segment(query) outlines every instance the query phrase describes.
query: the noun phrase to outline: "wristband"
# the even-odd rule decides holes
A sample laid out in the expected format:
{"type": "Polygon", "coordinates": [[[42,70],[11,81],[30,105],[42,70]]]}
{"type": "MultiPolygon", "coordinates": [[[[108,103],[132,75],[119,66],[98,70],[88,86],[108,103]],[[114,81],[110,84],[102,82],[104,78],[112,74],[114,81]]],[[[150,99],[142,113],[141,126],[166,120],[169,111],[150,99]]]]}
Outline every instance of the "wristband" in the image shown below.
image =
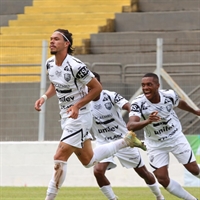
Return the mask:
{"type": "Polygon", "coordinates": [[[48,97],[47,98],[47,94],[46,96],[45,94],[40,97],[42,98],[46,101],[48,97]]]}

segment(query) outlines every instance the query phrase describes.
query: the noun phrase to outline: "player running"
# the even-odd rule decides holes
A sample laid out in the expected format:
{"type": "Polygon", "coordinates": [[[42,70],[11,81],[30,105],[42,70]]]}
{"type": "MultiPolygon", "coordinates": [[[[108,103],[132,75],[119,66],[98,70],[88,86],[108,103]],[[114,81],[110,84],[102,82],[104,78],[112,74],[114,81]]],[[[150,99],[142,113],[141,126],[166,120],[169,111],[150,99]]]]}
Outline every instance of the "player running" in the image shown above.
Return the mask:
{"type": "MultiPolygon", "coordinates": [[[[130,113],[130,103],[118,93],[106,90],[103,90],[96,98],[91,101],[91,109],[93,117],[93,123],[92,130],[96,139],[96,146],[101,146],[105,144],[113,142],[123,138],[127,132],[126,124],[123,119],[121,112],[122,108],[123,109],[130,113]]],[[[116,167],[116,164],[114,160],[115,155],[119,160],[122,166],[128,169],[133,168],[138,175],[143,178],[147,185],[151,190],[154,195],[156,196],[156,200],[164,200],[164,198],[153,175],[146,168],[139,152],[138,148],[133,148],[127,147],[120,150],[112,156],[101,161],[94,166],[94,174],[100,189],[106,197],[110,200],[118,200],[112,189],[111,185],[109,181],[105,175],[105,171],[116,167]]],[[[97,80],[100,82],[100,78],[99,73],[93,72],[97,80]]]]}
{"type": "Polygon", "coordinates": [[[141,83],[143,94],[138,96],[132,101],[131,110],[129,114],[129,121],[127,125],[127,128],[134,131],[144,129],[145,143],[147,147],[149,161],[153,171],[159,183],[169,192],[175,196],[185,200],[194,200],[198,199],[192,195],[182,188],[180,184],[169,177],[168,171],[169,159],[169,153],[172,153],[181,164],[191,173],[198,178],[200,178],[200,170],[198,166],[191,148],[187,140],[182,132],[181,124],[173,108],[177,107],[181,109],[192,113],[200,117],[200,110],[195,110],[188,105],[184,100],[179,99],[178,95],[172,90],[159,90],[159,80],[157,75],[153,73],[148,73],[143,76],[141,83]]]}

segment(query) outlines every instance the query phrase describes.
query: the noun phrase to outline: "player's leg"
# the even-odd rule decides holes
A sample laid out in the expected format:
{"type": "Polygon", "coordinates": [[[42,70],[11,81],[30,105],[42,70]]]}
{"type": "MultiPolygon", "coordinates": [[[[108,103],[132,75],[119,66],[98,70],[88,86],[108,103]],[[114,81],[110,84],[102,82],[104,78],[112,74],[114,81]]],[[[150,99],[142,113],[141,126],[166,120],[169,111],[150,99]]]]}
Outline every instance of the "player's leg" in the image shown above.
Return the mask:
{"type": "Polygon", "coordinates": [[[81,149],[76,149],[74,153],[76,154],[78,158],[85,167],[88,168],[93,166],[100,161],[111,156],[116,153],[119,149],[126,147],[127,147],[127,145],[123,138],[118,140],[110,143],[109,143],[101,145],[98,146],[93,149],[91,144],[91,140],[88,140],[84,141],[83,148],[81,149]]]}
{"type": "Polygon", "coordinates": [[[183,164],[183,165],[189,172],[195,176],[200,179],[200,169],[196,161],[196,159],[193,152],[191,147],[187,139],[183,136],[178,138],[177,143],[178,143],[175,148],[174,148],[172,152],[179,162],[183,164]]]}
{"type": "Polygon", "coordinates": [[[144,179],[147,185],[151,190],[154,195],[155,195],[157,200],[164,200],[164,198],[156,181],[152,173],[151,173],[147,170],[145,166],[142,158],[138,149],[139,148],[131,148],[127,147],[118,151],[115,155],[119,160],[122,165],[128,169],[133,168],[140,177],[144,179]]]}
{"type": "Polygon", "coordinates": [[[186,164],[184,164],[184,166],[189,172],[195,176],[200,179],[200,169],[196,161],[193,161],[193,162],[186,164]]]}
{"type": "Polygon", "coordinates": [[[92,150],[91,142],[90,140],[86,140],[83,145],[83,148],[81,149],[76,149],[76,151],[75,152],[78,158],[81,162],[86,168],[92,167],[92,166],[105,158],[107,158],[115,154],[119,150],[128,146],[124,139],[118,139],[120,140],[116,140],[116,141],[101,145],[98,146],[93,149],[92,150]]]}
{"type": "Polygon", "coordinates": [[[59,143],[56,153],[54,157],[54,169],[53,174],[48,186],[47,193],[45,200],[54,200],[57,194],[59,189],[62,185],[66,177],[67,169],[67,161],[69,157],[70,157],[74,150],[74,147],[62,142],[59,143]]]}
{"type": "Polygon", "coordinates": [[[164,196],[161,193],[161,191],[158,184],[157,183],[155,178],[153,174],[147,170],[146,166],[144,164],[143,166],[134,168],[134,169],[138,175],[142,178],[143,178],[147,185],[155,196],[156,196],[156,200],[164,200],[164,196]]]}
{"type": "MultiPolygon", "coordinates": [[[[105,159],[102,163],[97,163],[94,167],[94,175],[98,184],[100,189],[105,196],[106,196],[108,200],[115,200],[117,199],[115,193],[114,195],[114,191],[112,189],[111,185],[109,181],[105,175],[105,173],[107,169],[109,166],[110,162],[106,162],[107,159],[105,159]]],[[[110,159],[113,160],[111,157],[110,159]]],[[[109,157],[108,159],[109,161],[109,157]]]]}
{"type": "Polygon", "coordinates": [[[154,171],[154,173],[159,183],[169,192],[175,196],[180,198],[182,199],[186,199],[195,200],[197,199],[188,192],[177,182],[169,177],[168,172],[168,167],[166,166],[162,166],[164,167],[158,168],[158,169],[154,171]]]}
{"type": "Polygon", "coordinates": [[[155,149],[148,152],[148,155],[150,164],[154,171],[153,172],[157,179],[160,184],[169,192],[175,196],[180,198],[185,199],[195,200],[197,199],[188,192],[177,182],[169,177],[168,171],[169,157],[169,152],[170,152],[174,153],[174,149],[177,148],[177,145],[172,146],[174,147],[166,147],[162,150],[163,149],[155,149]]]}
{"type": "Polygon", "coordinates": [[[62,185],[65,179],[67,171],[67,163],[66,163],[68,159],[75,150],[82,147],[82,143],[87,135],[86,130],[84,125],[82,128],[82,124],[81,117],[76,118],[78,119],[66,118],[61,120],[61,126],[63,130],[63,132],[60,141],[61,141],[57,149],[56,153],[54,157],[55,166],[54,167],[54,172],[51,180],[48,187],[47,192],[47,196],[45,200],[54,200],[57,194],[58,190],[62,185]]]}

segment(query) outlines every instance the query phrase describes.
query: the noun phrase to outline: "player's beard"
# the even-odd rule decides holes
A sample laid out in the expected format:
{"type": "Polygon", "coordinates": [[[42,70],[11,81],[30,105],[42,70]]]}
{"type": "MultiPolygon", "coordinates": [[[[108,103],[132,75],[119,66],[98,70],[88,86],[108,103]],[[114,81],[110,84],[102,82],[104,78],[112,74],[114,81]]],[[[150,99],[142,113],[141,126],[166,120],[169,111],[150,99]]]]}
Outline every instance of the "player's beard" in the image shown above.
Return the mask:
{"type": "Polygon", "coordinates": [[[57,53],[57,51],[50,51],[51,55],[56,55],[57,53]]]}

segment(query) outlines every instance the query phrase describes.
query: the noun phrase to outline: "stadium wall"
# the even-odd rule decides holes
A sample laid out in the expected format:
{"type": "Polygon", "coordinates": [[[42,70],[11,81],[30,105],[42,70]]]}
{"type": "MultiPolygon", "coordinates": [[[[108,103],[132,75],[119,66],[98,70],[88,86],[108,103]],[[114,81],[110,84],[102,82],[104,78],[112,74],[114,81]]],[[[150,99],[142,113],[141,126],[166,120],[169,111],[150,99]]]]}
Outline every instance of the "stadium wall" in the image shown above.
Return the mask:
{"type": "MultiPolygon", "coordinates": [[[[0,142],[0,156],[1,160],[0,169],[0,186],[47,186],[51,176],[52,176],[53,165],[53,156],[57,147],[58,142],[0,142]]],[[[82,166],[75,155],[71,156],[68,163],[67,177],[63,185],[69,187],[82,186],[97,186],[96,180],[93,175],[93,168],[87,169],[82,166]]],[[[107,175],[111,182],[113,186],[132,187],[140,187],[146,186],[143,180],[131,169],[127,170],[120,165],[117,159],[116,160],[118,167],[114,169],[107,172],[107,175]]],[[[183,166],[179,164],[175,158],[171,155],[170,161],[170,165],[169,169],[171,177],[179,182],[183,187],[185,182],[185,172],[183,166]]],[[[141,150],[141,154],[148,169],[151,170],[148,164],[146,152],[142,151],[141,150]]],[[[200,186],[200,182],[197,182],[198,186],[200,186]]],[[[93,145],[94,148],[94,142],[93,145]]]]}

